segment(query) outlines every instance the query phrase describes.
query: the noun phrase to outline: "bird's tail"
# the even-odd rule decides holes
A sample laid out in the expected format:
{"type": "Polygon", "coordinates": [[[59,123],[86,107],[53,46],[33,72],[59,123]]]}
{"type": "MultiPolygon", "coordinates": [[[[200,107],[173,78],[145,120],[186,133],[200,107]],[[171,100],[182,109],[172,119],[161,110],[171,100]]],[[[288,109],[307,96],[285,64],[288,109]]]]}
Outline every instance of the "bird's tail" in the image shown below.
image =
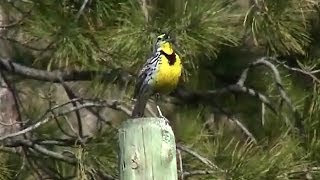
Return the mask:
{"type": "Polygon", "coordinates": [[[144,115],[144,113],[147,101],[147,98],[145,98],[142,96],[143,97],[139,96],[138,96],[137,100],[134,106],[134,108],[132,112],[132,117],[135,118],[143,117],[144,115]]]}

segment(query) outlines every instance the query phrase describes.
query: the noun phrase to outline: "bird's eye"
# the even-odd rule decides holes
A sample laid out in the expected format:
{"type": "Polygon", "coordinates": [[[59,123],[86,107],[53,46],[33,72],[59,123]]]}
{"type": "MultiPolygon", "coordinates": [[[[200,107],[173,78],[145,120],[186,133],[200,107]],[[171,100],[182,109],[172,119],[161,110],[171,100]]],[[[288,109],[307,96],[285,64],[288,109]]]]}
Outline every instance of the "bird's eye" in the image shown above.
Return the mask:
{"type": "Polygon", "coordinates": [[[163,39],[160,37],[157,38],[158,42],[159,41],[163,39]]]}

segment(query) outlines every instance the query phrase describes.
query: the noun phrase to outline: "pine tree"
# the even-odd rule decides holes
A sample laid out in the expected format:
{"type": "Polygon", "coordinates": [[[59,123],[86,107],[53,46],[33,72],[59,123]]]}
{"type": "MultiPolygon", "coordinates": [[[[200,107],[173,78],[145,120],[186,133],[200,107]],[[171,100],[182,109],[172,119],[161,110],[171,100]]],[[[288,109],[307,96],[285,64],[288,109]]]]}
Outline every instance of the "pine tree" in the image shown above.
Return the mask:
{"type": "MultiPolygon", "coordinates": [[[[0,91],[7,90],[14,98],[2,100],[0,105],[12,103],[15,120],[15,133],[27,128],[25,133],[14,135],[14,132],[0,134],[1,158],[6,157],[0,164],[0,179],[39,179],[43,178],[64,179],[117,179],[117,126],[129,116],[133,102],[131,98],[135,76],[151,52],[155,36],[162,32],[170,32],[176,39],[176,46],[184,61],[184,71],[182,80],[175,92],[161,99],[160,105],[173,126],[177,141],[179,172],[182,179],[319,179],[320,136],[318,132],[320,125],[319,94],[320,82],[318,78],[320,57],[319,51],[320,7],[318,0],[231,0],[227,1],[221,0],[83,0],[30,0],[26,1],[0,1],[0,66],[2,86],[0,91]]],[[[0,131],[8,126],[5,116],[0,114],[0,131]]],[[[151,100],[147,115],[152,116],[154,104],[151,100]]]]}

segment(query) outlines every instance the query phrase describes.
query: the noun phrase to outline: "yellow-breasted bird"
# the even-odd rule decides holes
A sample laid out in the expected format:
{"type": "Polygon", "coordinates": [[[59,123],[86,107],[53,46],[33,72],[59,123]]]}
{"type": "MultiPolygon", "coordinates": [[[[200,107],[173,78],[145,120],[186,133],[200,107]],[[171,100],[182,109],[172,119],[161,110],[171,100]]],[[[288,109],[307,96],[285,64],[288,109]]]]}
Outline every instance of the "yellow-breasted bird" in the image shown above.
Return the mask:
{"type": "MultiPolygon", "coordinates": [[[[131,116],[135,118],[144,116],[144,111],[148,100],[151,96],[157,93],[162,94],[167,94],[173,91],[176,87],[179,81],[181,75],[182,69],[182,65],[181,60],[178,54],[174,50],[171,37],[166,33],[158,36],[154,47],[154,51],[152,56],[146,62],[140,72],[138,78],[135,88],[133,97],[137,99],[131,116]]],[[[162,114],[159,115],[162,116],[162,114]]]]}

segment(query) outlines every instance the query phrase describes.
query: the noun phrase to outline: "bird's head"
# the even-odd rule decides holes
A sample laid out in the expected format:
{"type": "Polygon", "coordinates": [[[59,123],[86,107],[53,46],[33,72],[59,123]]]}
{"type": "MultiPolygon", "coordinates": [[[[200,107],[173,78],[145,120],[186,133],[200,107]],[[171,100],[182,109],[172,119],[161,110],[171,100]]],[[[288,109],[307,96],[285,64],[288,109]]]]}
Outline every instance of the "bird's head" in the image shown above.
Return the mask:
{"type": "Polygon", "coordinates": [[[162,51],[167,54],[172,54],[173,52],[173,39],[168,35],[170,34],[165,33],[163,34],[162,34],[158,36],[157,35],[156,46],[156,50],[158,51],[162,51]]]}

